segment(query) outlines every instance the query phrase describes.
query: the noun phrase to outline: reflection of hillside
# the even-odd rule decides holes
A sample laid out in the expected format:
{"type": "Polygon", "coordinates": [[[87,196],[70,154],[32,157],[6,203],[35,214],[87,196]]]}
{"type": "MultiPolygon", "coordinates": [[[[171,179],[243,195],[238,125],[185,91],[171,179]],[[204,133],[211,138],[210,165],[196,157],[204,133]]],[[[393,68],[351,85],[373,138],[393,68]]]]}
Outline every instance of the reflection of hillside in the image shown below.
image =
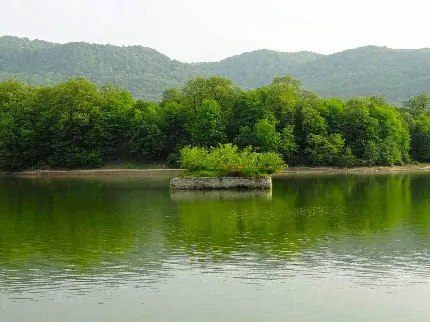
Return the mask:
{"type": "Polygon", "coordinates": [[[342,270],[346,274],[382,276],[400,270],[414,274],[424,274],[430,262],[427,249],[430,238],[430,182],[427,175],[400,175],[391,176],[352,176],[300,177],[274,181],[272,197],[218,192],[171,195],[167,185],[145,180],[106,181],[102,180],[29,180],[3,179],[0,183],[0,260],[0,285],[4,286],[15,278],[35,279],[46,276],[46,283],[63,278],[81,278],[101,276],[108,282],[118,283],[122,280],[139,279],[161,279],[177,269],[192,266],[206,266],[221,269],[228,267],[278,278],[305,270],[318,274],[331,269],[342,270]],[[38,275],[32,276],[35,269],[38,275]]]}
{"type": "Polygon", "coordinates": [[[411,181],[419,180],[421,185],[430,187],[426,179],[404,175],[394,176],[351,176],[305,177],[275,181],[272,201],[253,199],[223,200],[201,199],[197,202],[191,201],[182,201],[177,204],[180,218],[179,227],[169,238],[169,245],[177,248],[179,243],[190,255],[205,259],[227,260],[240,257],[241,254],[256,254],[260,256],[269,256],[276,260],[290,260],[299,261],[303,257],[311,265],[313,256],[301,257],[314,250],[316,263],[321,263],[320,255],[328,259],[335,251],[339,254],[333,262],[340,261],[339,266],[347,259],[339,250],[354,257],[354,252],[362,253],[373,263],[384,263],[393,258],[400,246],[391,242],[398,236],[405,242],[401,244],[405,256],[417,247],[424,247],[421,243],[423,239],[427,241],[428,236],[420,235],[424,227],[430,227],[430,216],[422,216],[423,212],[429,214],[425,199],[412,202],[414,194],[411,190],[411,181]],[[414,229],[405,235],[397,235],[404,232],[406,222],[414,225],[414,229]],[[368,250],[373,248],[387,250],[386,254],[368,250]]]}
{"type": "Polygon", "coordinates": [[[32,180],[9,180],[0,184],[0,255],[3,264],[21,266],[29,263],[46,262],[59,267],[73,264],[79,267],[90,267],[108,261],[121,258],[138,244],[152,242],[154,229],[161,231],[163,217],[158,214],[170,211],[168,190],[159,188],[148,189],[138,181],[110,183],[95,180],[83,181],[74,181],[56,180],[52,181],[32,180]]]}

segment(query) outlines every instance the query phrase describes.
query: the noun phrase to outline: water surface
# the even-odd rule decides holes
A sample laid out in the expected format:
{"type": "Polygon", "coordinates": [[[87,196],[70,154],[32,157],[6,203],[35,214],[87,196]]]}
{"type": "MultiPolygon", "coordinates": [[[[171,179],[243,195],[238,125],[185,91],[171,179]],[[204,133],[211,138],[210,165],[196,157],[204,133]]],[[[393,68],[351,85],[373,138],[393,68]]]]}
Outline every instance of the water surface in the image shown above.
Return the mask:
{"type": "Polygon", "coordinates": [[[274,181],[273,192],[197,192],[170,193],[167,179],[123,178],[80,180],[1,178],[0,183],[0,321],[74,321],[327,321],[428,321],[430,314],[430,175],[399,174],[388,176],[316,176],[291,177],[274,181]]]}

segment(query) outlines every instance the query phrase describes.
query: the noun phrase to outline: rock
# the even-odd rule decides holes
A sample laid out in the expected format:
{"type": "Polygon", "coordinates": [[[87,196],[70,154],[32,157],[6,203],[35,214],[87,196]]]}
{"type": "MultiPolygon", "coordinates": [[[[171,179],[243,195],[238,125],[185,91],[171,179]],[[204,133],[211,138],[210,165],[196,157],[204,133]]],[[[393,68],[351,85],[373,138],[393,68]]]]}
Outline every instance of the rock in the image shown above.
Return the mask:
{"type": "Polygon", "coordinates": [[[171,189],[178,190],[213,190],[236,189],[272,189],[272,181],[271,177],[185,177],[181,178],[177,177],[170,180],[170,185],[171,189]]]}

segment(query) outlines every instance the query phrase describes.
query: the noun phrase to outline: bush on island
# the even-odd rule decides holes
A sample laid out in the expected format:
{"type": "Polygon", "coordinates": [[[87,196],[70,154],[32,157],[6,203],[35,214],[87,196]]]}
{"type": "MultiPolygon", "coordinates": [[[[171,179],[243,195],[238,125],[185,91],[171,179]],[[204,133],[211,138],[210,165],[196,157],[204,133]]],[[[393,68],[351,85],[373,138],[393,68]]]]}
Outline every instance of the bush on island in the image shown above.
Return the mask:
{"type": "Polygon", "coordinates": [[[180,152],[180,167],[187,170],[189,176],[208,177],[214,176],[219,177],[238,177],[261,176],[266,176],[281,172],[286,166],[279,154],[271,152],[263,153],[256,153],[251,146],[241,150],[233,144],[220,144],[216,147],[212,147],[208,149],[200,147],[194,147],[188,146],[183,148],[180,152]]]}

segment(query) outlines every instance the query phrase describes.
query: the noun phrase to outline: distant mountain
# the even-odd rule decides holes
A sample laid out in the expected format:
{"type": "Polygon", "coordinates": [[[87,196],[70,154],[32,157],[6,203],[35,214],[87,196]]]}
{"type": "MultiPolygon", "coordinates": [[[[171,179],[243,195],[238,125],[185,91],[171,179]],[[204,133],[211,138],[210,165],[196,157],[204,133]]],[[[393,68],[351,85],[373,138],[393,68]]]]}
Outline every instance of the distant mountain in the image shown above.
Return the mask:
{"type": "Polygon", "coordinates": [[[271,83],[274,77],[279,76],[292,75],[296,68],[311,62],[318,58],[324,56],[311,52],[286,53],[267,50],[259,50],[245,53],[225,59],[219,62],[209,63],[203,63],[199,64],[202,70],[205,75],[216,75],[225,77],[231,79],[238,85],[245,88],[254,88],[264,86],[271,83]]]}
{"type": "Polygon", "coordinates": [[[304,65],[296,66],[291,75],[302,80],[304,86],[309,88],[324,96],[338,96],[344,98],[352,96],[366,96],[373,95],[382,96],[392,103],[399,104],[413,96],[423,93],[430,92],[430,49],[408,50],[399,50],[382,47],[368,46],[320,57],[304,65]]]}
{"type": "Polygon", "coordinates": [[[187,79],[194,77],[198,74],[194,66],[173,60],[155,50],[139,46],[121,47],[109,45],[101,45],[82,43],[55,44],[37,40],[31,41],[25,38],[7,37],[0,37],[0,80],[14,78],[38,85],[55,83],[66,80],[71,77],[83,76],[100,85],[108,83],[112,83],[128,89],[137,97],[152,100],[160,99],[163,89],[179,86],[187,79]]]}
{"type": "Polygon", "coordinates": [[[14,78],[38,85],[56,83],[72,77],[83,76],[98,84],[112,83],[128,89],[138,98],[150,100],[159,100],[164,89],[182,85],[186,80],[200,75],[205,76],[218,75],[232,79],[237,85],[246,88],[254,88],[269,84],[275,76],[290,75],[302,81],[304,86],[324,96],[338,96],[344,98],[352,96],[381,95],[394,104],[399,104],[410,97],[430,91],[430,49],[410,50],[396,50],[383,47],[370,46],[353,49],[330,55],[322,55],[310,52],[285,53],[267,50],[260,50],[246,53],[215,62],[191,64],[176,61],[152,49],[139,46],[120,47],[116,46],[81,43],[56,44],[38,40],[6,36],[0,38],[0,80],[14,78]]]}

